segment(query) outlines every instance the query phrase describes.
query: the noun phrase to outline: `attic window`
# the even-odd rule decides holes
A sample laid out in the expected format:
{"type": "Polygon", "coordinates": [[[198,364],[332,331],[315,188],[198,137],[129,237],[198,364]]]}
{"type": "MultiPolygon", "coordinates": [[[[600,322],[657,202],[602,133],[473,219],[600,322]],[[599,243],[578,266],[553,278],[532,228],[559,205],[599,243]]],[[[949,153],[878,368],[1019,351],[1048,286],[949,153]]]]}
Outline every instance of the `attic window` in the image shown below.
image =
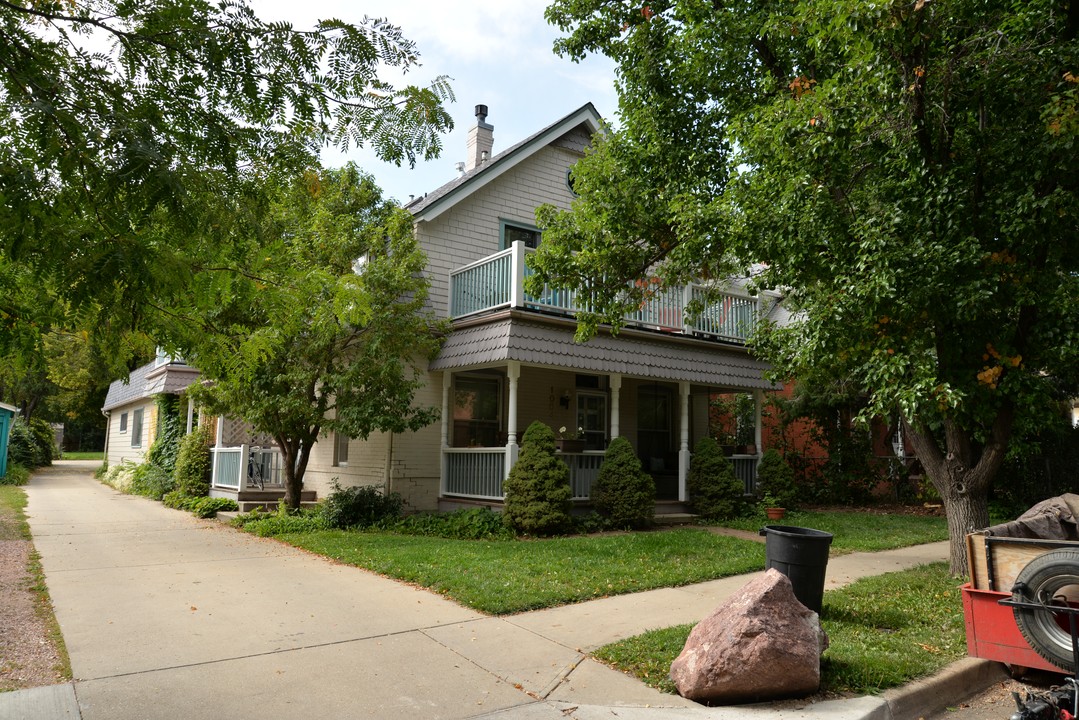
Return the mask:
{"type": "Polygon", "coordinates": [[[573,174],[573,170],[571,167],[566,173],[566,183],[567,187],[573,196],[576,197],[580,195],[575,189],[575,180],[573,174]]]}
{"type": "Polygon", "coordinates": [[[524,242],[525,246],[533,249],[537,248],[541,238],[541,231],[537,228],[518,223],[513,223],[505,221],[501,221],[501,248],[504,249],[511,247],[513,242],[520,241],[524,242]]]}

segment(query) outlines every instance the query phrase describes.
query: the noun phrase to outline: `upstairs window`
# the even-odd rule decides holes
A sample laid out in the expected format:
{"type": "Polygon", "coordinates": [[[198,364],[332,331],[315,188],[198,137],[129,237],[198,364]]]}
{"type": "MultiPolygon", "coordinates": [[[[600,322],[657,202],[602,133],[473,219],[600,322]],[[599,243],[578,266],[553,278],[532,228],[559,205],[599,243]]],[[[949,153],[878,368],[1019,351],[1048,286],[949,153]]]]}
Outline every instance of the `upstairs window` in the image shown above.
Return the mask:
{"type": "Polygon", "coordinates": [[[120,415],[119,428],[119,432],[123,433],[127,432],[128,426],[128,414],[129,413],[125,412],[120,415]]]}
{"type": "Polygon", "coordinates": [[[501,228],[501,248],[504,249],[511,247],[513,242],[520,241],[524,242],[526,247],[534,249],[538,247],[541,237],[541,233],[539,229],[525,224],[506,221],[504,220],[500,222],[501,228]]]}

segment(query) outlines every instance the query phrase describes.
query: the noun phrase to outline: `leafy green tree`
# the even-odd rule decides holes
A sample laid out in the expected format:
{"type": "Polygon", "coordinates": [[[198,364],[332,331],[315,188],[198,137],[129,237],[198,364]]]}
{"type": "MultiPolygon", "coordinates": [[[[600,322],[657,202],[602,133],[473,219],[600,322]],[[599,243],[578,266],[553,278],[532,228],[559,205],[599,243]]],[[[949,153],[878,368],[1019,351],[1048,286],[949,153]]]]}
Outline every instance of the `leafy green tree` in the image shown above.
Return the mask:
{"type": "Polygon", "coordinates": [[[420,61],[414,44],[386,20],[366,18],[354,25],[333,19],[320,21],[309,31],[258,19],[245,0],[68,1],[0,3],[0,195],[0,350],[10,345],[47,310],[50,322],[81,327],[111,338],[108,348],[133,329],[153,328],[151,308],[165,308],[185,293],[192,263],[217,254],[218,246],[207,239],[205,200],[248,192],[247,174],[268,169],[297,172],[309,165],[322,145],[371,146],[381,159],[399,163],[435,157],[440,149],[440,134],[453,126],[443,103],[453,98],[445,77],[434,78],[429,86],[395,87],[379,76],[382,69],[415,70],[420,61]]]}
{"type": "Polygon", "coordinates": [[[865,414],[901,412],[906,429],[947,510],[953,572],[965,569],[964,533],[988,524],[987,489],[999,470],[1017,422],[1036,422],[1055,411],[1054,398],[1079,392],[1079,173],[1079,5],[1048,0],[885,4],[854,0],[725,3],[673,0],[634,7],[609,0],[557,0],[546,17],[569,33],[555,48],[575,58],[598,51],[617,61],[620,127],[600,140],[574,171],[579,199],[571,212],[540,211],[545,241],[534,261],[540,270],[533,283],[595,284],[596,313],[580,326],[585,336],[600,318],[611,321],[655,287],[626,285],[646,272],[663,283],[750,273],[760,287],[783,288],[793,322],[761,330],[755,346],[782,378],[851,382],[868,393],[865,414]]]}
{"type": "Polygon", "coordinates": [[[596,510],[607,518],[612,526],[620,528],[642,528],[651,525],[654,517],[656,489],[653,478],[643,470],[641,463],[629,441],[621,435],[611,441],[604,455],[603,463],[591,488],[590,498],[596,510]]]}
{"type": "Polygon", "coordinates": [[[695,446],[687,478],[687,486],[691,505],[695,512],[705,518],[712,519],[725,519],[735,517],[740,514],[745,507],[745,485],[736,477],[733,466],[723,453],[718,442],[714,438],[704,437],[695,446]]]}
{"type": "Polygon", "coordinates": [[[371,178],[350,165],[338,170],[311,171],[269,190],[271,202],[254,209],[240,207],[225,216],[229,224],[218,229],[234,252],[224,269],[207,267],[192,280],[189,312],[177,316],[166,330],[187,361],[200,369],[206,382],[188,390],[212,412],[241,418],[259,432],[272,436],[281,451],[286,482],[286,505],[296,509],[312,447],[318,438],[332,431],[364,439],[377,430],[398,433],[420,429],[438,417],[435,409],[413,406],[414,391],[423,385],[426,362],[438,351],[441,327],[426,309],[427,282],[422,273],[427,262],[413,239],[411,215],[383,197],[371,178]]]}
{"type": "Polygon", "coordinates": [[[567,532],[572,524],[570,515],[572,496],[568,466],[555,455],[555,437],[552,429],[540,421],[534,421],[526,430],[522,438],[520,454],[503,485],[504,498],[503,520],[514,532],[538,535],[552,535],[567,532]]]}

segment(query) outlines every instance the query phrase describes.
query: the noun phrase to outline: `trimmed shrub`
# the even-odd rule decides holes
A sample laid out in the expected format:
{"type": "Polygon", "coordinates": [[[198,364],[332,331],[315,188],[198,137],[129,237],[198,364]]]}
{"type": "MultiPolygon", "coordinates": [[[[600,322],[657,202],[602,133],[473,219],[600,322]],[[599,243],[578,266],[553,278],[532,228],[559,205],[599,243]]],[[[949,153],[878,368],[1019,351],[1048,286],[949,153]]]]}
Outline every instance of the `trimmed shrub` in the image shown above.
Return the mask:
{"type": "Polygon", "coordinates": [[[342,488],[336,479],[332,483],[333,491],[323,502],[319,509],[327,527],[341,529],[356,527],[367,527],[371,525],[400,517],[404,505],[402,497],[396,493],[384,494],[379,486],[358,486],[342,488]]]}
{"type": "Polygon", "coordinates": [[[142,496],[157,500],[161,500],[164,495],[173,489],[173,479],[165,470],[151,463],[147,462],[139,465],[133,471],[130,484],[125,492],[142,496]]]}
{"type": "Polygon", "coordinates": [[[16,415],[11,426],[8,442],[8,462],[17,463],[29,469],[50,465],[55,454],[54,437],[52,429],[48,423],[38,418],[34,418],[28,422],[20,416],[16,415]]]}
{"type": "Polygon", "coordinates": [[[644,471],[629,441],[622,436],[612,440],[605,454],[603,463],[591,489],[591,499],[596,510],[607,518],[611,526],[619,528],[637,528],[646,527],[652,523],[654,517],[656,489],[653,478],[644,471]]]}
{"type": "Polygon", "coordinates": [[[208,496],[212,469],[212,459],[210,449],[213,442],[213,432],[211,426],[204,425],[195,429],[181,440],[176,459],[174,474],[174,485],[177,490],[190,497],[208,496]]]}
{"type": "Polygon", "coordinates": [[[782,507],[789,509],[796,507],[798,498],[797,486],[794,481],[793,471],[779,452],[773,448],[766,451],[763,455],[757,469],[757,492],[760,497],[770,496],[782,507]]]}
{"type": "Polygon", "coordinates": [[[714,438],[705,437],[698,442],[694,450],[687,479],[691,508],[704,519],[728,519],[742,514],[746,508],[744,483],[736,477],[732,463],[723,453],[721,447],[714,438]]]}
{"type": "Polygon", "coordinates": [[[504,501],[503,520],[508,527],[518,534],[551,535],[568,532],[572,526],[570,511],[572,498],[568,466],[555,455],[555,437],[552,428],[539,421],[534,421],[524,433],[519,458],[503,485],[504,501]]]}

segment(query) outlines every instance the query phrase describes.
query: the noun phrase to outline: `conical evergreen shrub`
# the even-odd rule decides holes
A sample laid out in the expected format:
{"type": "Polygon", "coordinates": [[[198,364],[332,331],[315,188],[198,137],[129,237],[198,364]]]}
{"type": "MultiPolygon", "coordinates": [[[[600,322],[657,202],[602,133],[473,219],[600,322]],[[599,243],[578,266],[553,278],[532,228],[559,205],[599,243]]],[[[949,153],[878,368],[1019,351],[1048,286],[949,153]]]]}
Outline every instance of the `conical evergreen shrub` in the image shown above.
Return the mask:
{"type": "Polygon", "coordinates": [[[746,507],[744,483],[736,477],[732,463],[723,453],[721,448],[714,438],[707,437],[701,439],[695,447],[687,478],[690,504],[695,513],[706,519],[727,519],[740,515],[746,507]]]}
{"type": "Polygon", "coordinates": [[[570,513],[572,492],[569,482],[569,467],[555,455],[555,436],[551,428],[537,420],[531,424],[523,435],[519,458],[503,485],[504,501],[503,519],[508,526],[519,534],[550,535],[568,532],[572,526],[570,513]]]}
{"type": "Polygon", "coordinates": [[[798,497],[792,469],[780,453],[774,449],[769,449],[763,455],[757,469],[757,492],[762,497],[769,495],[782,507],[789,509],[796,507],[798,497]]]}
{"type": "Polygon", "coordinates": [[[644,471],[629,441],[622,436],[612,440],[605,454],[603,464],[591,489],[591,499],[595,509],[606,517],[613,527],[624,528],[639,528],[649,526],[654,518],[656,490],[653,478],[644,471]]]}

